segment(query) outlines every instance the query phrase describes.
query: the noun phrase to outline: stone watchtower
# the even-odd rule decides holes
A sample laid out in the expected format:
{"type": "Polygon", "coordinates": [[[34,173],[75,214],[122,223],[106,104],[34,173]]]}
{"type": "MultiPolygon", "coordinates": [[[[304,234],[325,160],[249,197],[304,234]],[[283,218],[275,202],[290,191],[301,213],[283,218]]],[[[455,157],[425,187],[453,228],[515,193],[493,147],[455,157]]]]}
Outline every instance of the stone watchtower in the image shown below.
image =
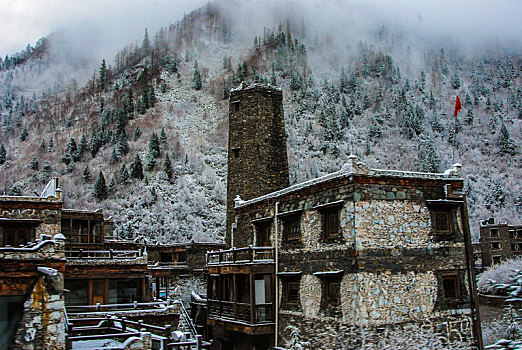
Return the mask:
{"type": "Polygon", "coordinates": [[[232,228],[234,220],[234,199],[239,195],[242,200],[247,200],[267,194],[289,186],[289,176],[282,92],[278,87],[256,85],[243,88],[243,84],[237,89],[233,90],[230,95],[229,114],[228,172],[227,185],[227,206],[226,239],[227,247],[234,246],[245,246],[249,244],[238,237],[232,242],[232,228]]]}

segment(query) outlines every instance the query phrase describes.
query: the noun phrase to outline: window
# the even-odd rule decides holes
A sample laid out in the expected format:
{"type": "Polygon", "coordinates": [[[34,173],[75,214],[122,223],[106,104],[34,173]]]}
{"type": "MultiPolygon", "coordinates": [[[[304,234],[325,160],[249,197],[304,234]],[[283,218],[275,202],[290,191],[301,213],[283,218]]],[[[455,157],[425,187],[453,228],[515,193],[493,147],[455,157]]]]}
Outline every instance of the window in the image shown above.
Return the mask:
{"type": "Polygon", "coordinates": [[[514,251],[518,251],[519,249],[519,245],[515,243],[512,243],[511,246],[511,250],[514,251]]]}
{"type": "Polygon", "coordinates": [[[515,230],[514,229],[510,229],[509,232],[509,237],[512,238],[517,238],[517,235],[515,230]]]}
{"type": "Polygon", "coordinates": [[[283,299],[285,303],[290,304],[294,304],[294,305],[299,303],[299,278],[286,278],[282,280],[283,284],[283,299]]]}
{"type": "Polygon", "coordinates": [[[169,253],[160,253],[160,262],[164,263],[168,263],[173,261],[172,257],[172,253],[168,252],[169,253]]]}
{"type": "Polygon", "coordinates": [[[256,224],[256,245],[259,247],[269,247],[271,244],[270,240],[270,236],[271,222],[270,221],[266,221],[261,223],[256,224]]]}
{"type": "Polygon", "coordinates": [[[501,256],[493,256],[492,259],[494,265],[497,265],[501,263],[501,256]]]}
{"type": "Polygon", "coordinates": [[[299,240],[300,236],[300,215],[292,215],[283,218],[283,239],[286,241],[292,241],[299,240]]]}
{"type": "Polygon", "coordinates": [[[322,223],[324,235],[325,238],[328,239],[336,238],[340,236],[339,217],[340,207],[336,207],[334,208],[330,208],[322,211],[322,223]]]}
{"type": "Polygon", "coordinates": [[[491,248],[492,250],[496,250],[500,249],[500,242],[491,242],[491,248]]]}
{"type": "Polygon", "coordinates": [[[239,158],[240,152],[240,148],[238,147],[234,148],[232,148],[233,154],[234,154],[234,158],[239,158]]]}
{"type": "Polygon", "coordinates": [[[437,211],[433,212],[433,229],[435,233],[444,234],[450,234],[451,232],[451,225],[450,212],[444,211],[437,211]]]}
{"type": "Polygon", "coordinates": [[[455,274],[442,275],[442,279],[443,295],[445,300],[452,299],[459,299],[460,297],[458,281],[458,276],[455,272],[455,274]]]}
{"type": "Polygon", "coordinates": [[[490,229],[490,236],[493,237],[499,237],[499,234],[498,229],[490,229]]]}
{"type": "Polygon", "coordinates": [[[340,281],[337,279],[326,279],[325,282],[325,286],[327,306],[330,307],[336,307],[340,305],[340,281]]]}

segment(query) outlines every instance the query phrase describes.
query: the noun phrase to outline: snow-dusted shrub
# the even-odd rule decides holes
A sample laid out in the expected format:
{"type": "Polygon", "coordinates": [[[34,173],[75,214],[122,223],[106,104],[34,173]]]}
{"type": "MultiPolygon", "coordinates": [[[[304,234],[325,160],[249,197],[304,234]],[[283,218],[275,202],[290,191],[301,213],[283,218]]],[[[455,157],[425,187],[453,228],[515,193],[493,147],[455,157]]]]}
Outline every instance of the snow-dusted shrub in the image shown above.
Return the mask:
{"type": "Polygon", "coordinates": [[[494,287],[495,284],[510,284],[514,282],[514,277],[517,270],[522,270],[522,259],[520,258],[508,260],[498,265],[494,265],[484,272],[478,276],[477,281],[477,287],[479,292],[485,294],[505,294],[498,290],[500,289],[494,287]]]}
{"type": "Polygon", "coordinates": [[[492,349],[522,349],[522,328],[518,320],[519,318],[515,310],[512,306],[507,306],[501,319],[496,319],[490,322],[482,322],[482,332],[484,345],[492,349]]]}

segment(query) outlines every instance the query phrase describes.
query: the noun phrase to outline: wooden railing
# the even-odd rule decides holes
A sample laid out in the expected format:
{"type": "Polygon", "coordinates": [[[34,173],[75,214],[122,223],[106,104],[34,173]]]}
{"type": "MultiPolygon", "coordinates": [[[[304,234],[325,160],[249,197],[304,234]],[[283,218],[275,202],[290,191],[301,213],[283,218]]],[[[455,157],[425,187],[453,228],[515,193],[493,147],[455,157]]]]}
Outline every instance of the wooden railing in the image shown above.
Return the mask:
{"type": "Polygon", "coordinates": [[[274,247],[253,247],[251,246],[243,248],[234,248],[226,250],[222,250],[211,252],[207,252],[206,259],[207,261],[207,265],[232,264],[239,264],[257,262],[274,262],[274,247]]]}
{"type": "Polygon", "coordinates": [[[67,259],[95,259],[102,260],[125,259],[135,259],[143,256],[141,249],[135,250],[112,250],[114,249],[106,250],[87,250],[79,249],[77,250],[66,250],[65,253],[67,259]]]}
{"type": "Polygon", "coordinates": [[[202,336],[190,332],[184,333],[184,340],[177,339],[173,338],[173,330],[171,325],[167,325],[162,327],[144,323],[142,320],[136,321],[132,321],[128,320],[124,317],[107,316],[106,318],[92,318],[70,319],[67,325],[66,349],[73,349],[73,342],[100,339],[125,339],[134,336],[139,336],[144,332],[150,332],[152,336],[153,348],[166,350],[173,349],[195,349],[200,350],[204,348],[208,348],[211,344],[202,340],[202,336]]]}
{"type": "Polygon", "coordinates": [[[252,314],[252,305],[246,303],[242,303],[230,301],[214,300],[208,299],[208,314],[209,318],[214,319],[232,320],[241,322],[252,325],[271,323],[273,322],[273,304],[269,303],[254,305],[254,311],[252,314]]]}
{"type": "Polygon", "coordinates": [[[79,314],[87,312],[100,312],[117,311],[146,310],[155,310],[164,309],[175,304],[180,304],[180,301],[168,299],[164,301],[144,303],[140,303],[136,302],[123,304],[102,304],[98,303],[94,305],[67,306],[68,312],[70,314],[79,314]]]}

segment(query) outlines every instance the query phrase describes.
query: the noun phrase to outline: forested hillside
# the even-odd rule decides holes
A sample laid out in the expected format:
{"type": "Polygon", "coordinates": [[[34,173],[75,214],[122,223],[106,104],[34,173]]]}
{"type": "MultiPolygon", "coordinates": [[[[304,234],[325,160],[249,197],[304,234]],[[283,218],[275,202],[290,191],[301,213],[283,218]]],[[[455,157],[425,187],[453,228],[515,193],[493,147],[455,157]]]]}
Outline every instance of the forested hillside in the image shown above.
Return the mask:
{"type": "Polygon", "coordinates": [[[71,68],[81,66],[80,62],[68,63],[66,75],[54,62],[61,62],[48,49],[50,38],[0,61],[0,191],[9,194],[29,194],[41,190],[50,177],[59,175],[67,207],[103,208],[105,213],[115,218],[118,234],[127,237],[144,235],[152,241],[171,242],[194,240],[221,240],[224,234],[226,178],[227,100],[231,88],[256,81],[281,86],[284,91],[291,182],[295,183],[338,170],[352,152],[372,167],[425,171],[443,171],[457,161],[463,164],[472,229],[477,233],[479,221],[493,215],[501,221],[520,223],[522,214],[521,169],[522,122],[521,52],[494,49],[470,53],[448,44],[410,52],[410,44],[387,25],[369,27],[364,38],[347,38],[349,50],[338,50],[330,35],[319,35],[307,29],[307,18],[290,18],[249,37],[235,27],[234,16],[217,2],[193,11],[178,22],[153,33],[145,31],[143,41],[121,49],[116,56],[99,62],[88,78],[75,77],[71,68]],[[464,107],[457,119],[452,116],[457,94],[464,107]]]}

